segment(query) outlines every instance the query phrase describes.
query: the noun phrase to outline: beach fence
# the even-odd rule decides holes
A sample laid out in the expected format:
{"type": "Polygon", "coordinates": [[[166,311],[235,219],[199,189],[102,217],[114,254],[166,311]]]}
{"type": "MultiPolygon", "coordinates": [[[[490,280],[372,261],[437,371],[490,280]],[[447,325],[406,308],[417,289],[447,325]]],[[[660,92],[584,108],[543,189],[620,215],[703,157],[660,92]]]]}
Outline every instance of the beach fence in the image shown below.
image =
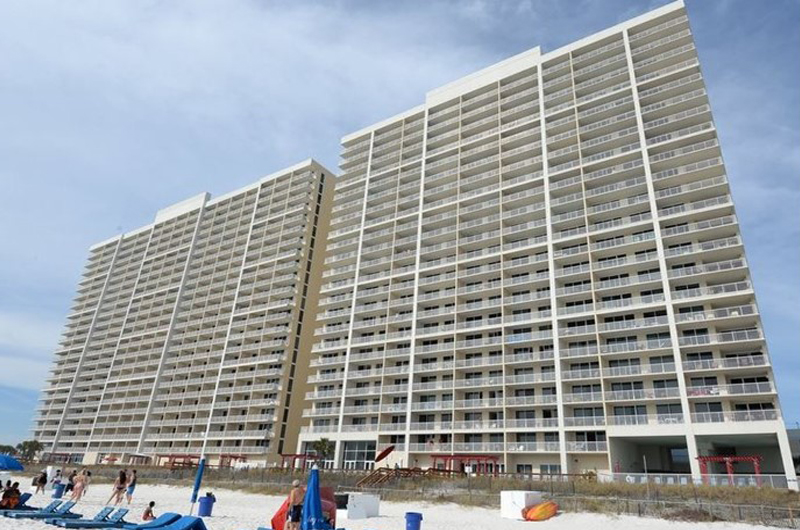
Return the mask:
{"type": "Polygon", "coordinates": [[[733,504],[703,501],[651,500],[572,495],[558,495],[552,497],[564,511],[581,512],[589,512],[659,518],[680,521],[703,522],[721,521],[750,523],[780,528],[800,528],[800,510],[791,506],[785,507],[751,504],[733,504]]]}
{"type": "MultiPolygon", "coordinates": [[[[465,505],[499,506],[500,492],[504,490],[524,490],[539,491],[560,504],[565,511],[583,511],[637,515],[680,520],[703,521],[719,520],[757,523],[782,528],[799,528],[800,498],[796,493],[781,489],[749,487],[717,487],[693,484],[683,485],[669,484],[664,481],[647,483],[601,482],[593,475],[501,474],[497,476],[433,473],[424,476],[396,474],[387,469],[388,478],[372,485],[361,485],[374,471],[326,471],[322,476],[323,485],[332,487],[341,492],[361,491],[380,495],[383,500],[417,502],[422,499],[434,502],[453,502],[465,505]]],[[[205,489],[230,488],[275,494],[287,493],[294,478],[303,481],[307,471],[273,468],[216,468],[207,470],[204,479],[205,489]]],[[[136,466],[140,482],[190,486],[194,479],[195,469],[136,466]]],[[[123,466],[90,466],[96,482],[112,482],[123,466]]]]}

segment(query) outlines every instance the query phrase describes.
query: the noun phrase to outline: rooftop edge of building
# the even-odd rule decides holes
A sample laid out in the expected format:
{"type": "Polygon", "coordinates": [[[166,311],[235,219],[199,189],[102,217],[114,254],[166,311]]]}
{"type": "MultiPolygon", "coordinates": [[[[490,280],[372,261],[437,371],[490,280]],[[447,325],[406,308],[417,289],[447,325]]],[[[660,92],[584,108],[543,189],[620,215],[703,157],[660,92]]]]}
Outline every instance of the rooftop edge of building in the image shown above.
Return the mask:
{"type": "Polygon", "coordinates": [[[168,220],[207,205],[211,205],[248,191],[268,181],[308,167],[324,171],[335,179],[337,174],[330,170],[313,158],[308,158],[298,163],[263,176],[253,183],[213,198],[209,192],[203,192],[165,207],[157,211],[153,222],[120,234],[111,237],[91,245],[88,249],[91,251],[117,241],[121,238],[129,237],[146,230],[157,224],[168,220]]]}
{"type": "Polygon", "coordinates": [[[425,103],[391,117],[372,124],[342,137],[341,143],[344,144],[380,128],[421,111],[428,107],[442,103],[492,82],[503,78],[525,69],[545,62],[558,56],[607,37],[632,26],[638,25],[685,7],[684,0],[676,0],[667,4],[565,45],[543,54],[539,46],[527,50],[427,92],[425,96],[425,103]]]}

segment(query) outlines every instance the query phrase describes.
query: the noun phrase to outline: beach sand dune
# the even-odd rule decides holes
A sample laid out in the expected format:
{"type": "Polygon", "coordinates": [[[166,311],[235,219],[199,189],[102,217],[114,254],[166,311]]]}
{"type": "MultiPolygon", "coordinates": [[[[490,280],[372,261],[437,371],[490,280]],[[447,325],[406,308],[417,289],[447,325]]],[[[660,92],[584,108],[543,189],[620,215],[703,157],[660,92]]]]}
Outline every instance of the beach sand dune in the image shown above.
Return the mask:
{"type": "MultiPolygon", "coordinates": [[[[534,529],[555,530],[603,530],[759,530],[767,527],[726,523],[684,523],[626,516],[615,517],[586,513],[564,513],[546,522],[537,523],[499,519],[499,509],[474,508],[447,504],[381,502],[381,517],[355,521],[339,520],[337,526],[351,530],[405,530],[404,513],[410,510],[423,513],[422,530],[530,530],[534,529]]],[[[269,526],[269,520],[283,501],[283,497],[252,494],[235,491],[213,489],[217,498],[212,517],[205,519],[209,530],[254,530],[260,526],[269,526]]],[[[190,488],[139,484],[126,521],[141,522],[140,516],[149,500],[156,501],[156,514],[171,511],[188,514],[190,488]]],[[[79,503],[77,512],[92,518],[103,506],[112,491],[108,484],[94,484],[89,487],[87,496],[79,503]]],[[[34,521],[15,520],[0,517],[0,530],[49,530],[55,527],[34,521]]],[[[38,495],[31,504],[43,505],[50,501],[49,497],[38,495]]]]}

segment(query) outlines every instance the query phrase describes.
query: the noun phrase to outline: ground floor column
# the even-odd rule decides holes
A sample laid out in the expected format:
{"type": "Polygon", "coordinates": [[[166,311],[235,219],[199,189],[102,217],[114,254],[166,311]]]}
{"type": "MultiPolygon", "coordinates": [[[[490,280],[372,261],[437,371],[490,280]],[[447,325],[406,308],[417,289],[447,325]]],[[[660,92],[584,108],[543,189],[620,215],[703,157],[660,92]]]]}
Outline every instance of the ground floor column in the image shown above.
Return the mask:
{"type": "Polygon", "coordinates": [[[686,433],[686,444],[688,452],[690,468],[692,479],[695,484],[702,484],[703,479],[699,462],[697,458],[700,454],[700,451],[698,447],[697,441],[693,433],[690,431],[686,433]]]}
{"type": "Polygon", "coordinates": [[[788,488],[795,491],[800,491],[798,483],[797,475],[795,470],[791,452],[791,448],[786,430],[784,429],[779,429],[777,435],[782,461],[787,482],[788,488]]]}

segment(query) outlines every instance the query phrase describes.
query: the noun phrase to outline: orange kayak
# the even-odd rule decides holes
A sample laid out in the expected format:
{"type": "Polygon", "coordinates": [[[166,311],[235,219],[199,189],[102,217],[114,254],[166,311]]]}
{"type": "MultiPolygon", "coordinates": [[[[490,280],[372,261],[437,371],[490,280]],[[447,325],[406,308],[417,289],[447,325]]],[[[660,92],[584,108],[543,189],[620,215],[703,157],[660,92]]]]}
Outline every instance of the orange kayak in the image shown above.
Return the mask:
{"type": "Polygon", "coordinates": [[[559,506],[553,501],[547,501],[526,508],[522,510],[523,519],[527,521],[544,521],[556,515],[559,506]]]}

